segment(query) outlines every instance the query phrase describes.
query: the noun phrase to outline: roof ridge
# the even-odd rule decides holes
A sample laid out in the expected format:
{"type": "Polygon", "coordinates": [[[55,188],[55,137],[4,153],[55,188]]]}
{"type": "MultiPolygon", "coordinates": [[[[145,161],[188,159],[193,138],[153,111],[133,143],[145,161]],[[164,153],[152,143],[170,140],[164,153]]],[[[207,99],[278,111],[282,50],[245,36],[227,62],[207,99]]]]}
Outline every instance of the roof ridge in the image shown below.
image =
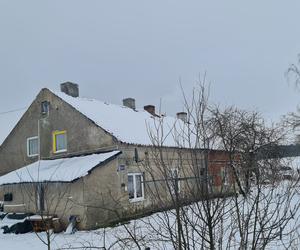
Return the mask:
{"type": "Polygon", "coordinates": [[[62,95],[68,98],[70,98],[87,101],[94,101],[99,102],[106,105],[110,105],[118,107],[124,108],[137,112],[147,112],[143,109],[138,109],[134,110],[128,107],[121,104],[118,104],[107,101],[105,101],[98,99],[90,97],[73,97],[66,94],[62,92],[58,91],[54,91],[50,89],[47,90],[51,91],[54,94],[58,96],[62,95]]]}
{"type": "Polygon", "coordinates": [[[136,145],[153,145],[153,136],[157,135],[157,132],[161,132],[160,138],[163,135],[163,142],[165,147],[178,147],[178,143],[174,138],[174,133],[181,131],[184,126],[182,121],[174,117],[168,116],[156,117],[146,111],[134,110],[127,107],[115,104],[109,104],[100,100],[78,97],[72,97],[63,93],[50,90],[53,94],[72,107],[98,126],[122,143],[126,143],[136,145]]]}

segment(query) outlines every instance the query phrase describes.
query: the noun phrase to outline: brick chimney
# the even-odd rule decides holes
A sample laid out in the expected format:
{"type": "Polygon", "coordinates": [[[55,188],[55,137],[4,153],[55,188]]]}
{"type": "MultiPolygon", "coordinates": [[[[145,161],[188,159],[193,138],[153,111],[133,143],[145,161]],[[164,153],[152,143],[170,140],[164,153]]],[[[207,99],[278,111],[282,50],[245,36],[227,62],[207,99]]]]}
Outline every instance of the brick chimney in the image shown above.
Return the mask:
{"type": "Polygon", "coordinates": [[[145,107],[144,105],[144,110],[151,114],[151,115],[156,116],[157,116],[155,112],[155,106],[153,105],[146,105],[145,107]]]}
{"type": "Polygon", "coordinates": [[[136,109],[135,103],[135,99],[133,98],[126,98],[124,99],[123,100],[123,106],[125,106],[134,110],[136,109]]]}
{"type": "Polygon", "coordinates": [[[79,88],[78,84],[70,82],[65,82],[60,84],[61,89],[61,93],[62,92],[70,96],[75,97],[79,97],[79,88]]]}
{"type": "Polygon", "coordinates": [[[187,122],[187,113],[185,112],[179,112],[175,115],[177,115],[177,119],[179,119],[183,121],[183,122],[187,122]]]}

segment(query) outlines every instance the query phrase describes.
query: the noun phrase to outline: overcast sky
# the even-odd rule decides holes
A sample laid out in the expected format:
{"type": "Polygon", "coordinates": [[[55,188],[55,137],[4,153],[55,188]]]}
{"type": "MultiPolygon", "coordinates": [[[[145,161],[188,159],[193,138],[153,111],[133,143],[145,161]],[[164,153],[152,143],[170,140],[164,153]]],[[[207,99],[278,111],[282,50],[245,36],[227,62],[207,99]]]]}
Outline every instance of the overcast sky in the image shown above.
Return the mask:
{"type": "Polygon", "coordinates": [[[300,0],[281,1],[271,0],[242,1],[238,0],[215,1],[135,0],[106,1],[96,0],[22,1],[0,0],[0,112],[27,106],[43,86],[58,91],[60,82],[73,81],[80,85],[80,95],[120,104],[123,97],[134,97],[137,101],[137,108],[149,104],[159,105],[161,98],[164,111],[171,116],[182,109],[182,100],[179,85],[179,77],[187,92],[195,85],[199,75],[207,71],[207,77],[211,83],[211,100],[222,105],[235,105],[243,108],[260,110],[268,119],[278,120],[281,115],[296,109],[300,95],[286,79],[284,74],[291,63],[296,62],[300,47],[299,17],[300,0]]]}

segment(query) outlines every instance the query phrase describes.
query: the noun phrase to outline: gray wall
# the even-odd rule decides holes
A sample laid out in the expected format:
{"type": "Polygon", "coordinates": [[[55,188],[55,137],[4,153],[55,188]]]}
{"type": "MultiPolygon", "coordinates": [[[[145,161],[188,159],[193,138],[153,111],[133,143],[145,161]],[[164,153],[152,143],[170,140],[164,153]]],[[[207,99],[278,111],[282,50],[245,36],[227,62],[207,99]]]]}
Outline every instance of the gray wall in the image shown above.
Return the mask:
{"type": "Polygon", "coordinates": [[[115,145],[115,139],[109,134],[97,126],[91,121],[85,117],[71,106],[60,99],[47,89],[43,89],[38,95],[27,111],[8,137],[1,146],[0,151],[0,176],[6,173],[38,160],[38,157],[27,157],[27,138],[38,135],[38,119],[40,122],[41,153],[41,158],[52,158],[66,156],[74,154],[96,151],[102,148],[110,147],[115,145]],[[57,154],[52,151],[52,132],[56,130],[67,130],[67,152],[57,154]],[[44,101],[50,101],[50,111],[48,115],[41,115],[41,103],[44,101]]]}
{"type": "MultiPolygon", "coordinates": [[[[42,183],[45,190],[45,209],[42,215],[49,216],[47,215],[58,216],[63,227],[66,228],[69,216],[74,215],[78,216],[81,220],[79,226],[80,229],[84,229],[86,224],[85,209],[83,205],[83,184],[82,179],[72,183],[42,183]]],[[[13,200],[9,202],[4,202],[4,212],[15,213],[32,213],[39,214],[36,201],[36,195],[37,183],[19,183],[21,184],[0,185],[0,196],[2,201],[4,194],[9,193],[13,193],[13,200]]]]}
{"type": "MultiPolygon", "coordinates": [[[[53,200],[54,205],[59,204],[54,212],[51,206],[48,209],[50,214],[56,213],[65,224],[70,215],[76,215],[80,216],[79,229],[92,229],[101,227],[124,220],[139,217],[151,212],[163,210],[167,208],[171,208],[174,204],[166,183],[166,180],[163,171],[177,166],[180,172],[180,177],[187,177],[185,181],[180,181],[180,196],[183,201],[192,201],[200,198],[200,194],[194,179],[196,175],[193,168],[194,165],[192,161],[195,156],[193,152],[189,150],[183,150],[168,148],[158,149],[162,155],[162,159],[154,154],[158,152],[152,147],[121,144],[119,146],[123,153],[116,158],[92,170],[90,174],[81,178],[73,183],[47,183],[49,188],[45,200],[53,200]],[[127,177],[128,173],[143,173],[145,178],[144,192],[144,199],[136,202],[131,202],[127,194],[128,181],[127,177]],[[135,147],[138,151],[139,161],[135,162],[135,147]],[[120,172],[118,167],[125,164],[125,169],[120,172]]],[[[29,191],[33,184],[0,185],[0,201],[6,192],[12,192],[14,196],[13,202],[6,202],[5,205],[12,205],[25,204],[24,206],[6,207],[5,211],[10,212],[20,212],[29,211],[36,212],[34,205],[34,191],[29,191]]],[[[203,156],[203,152],[199,151],[196,154],[202,165],[203,156]]]]}

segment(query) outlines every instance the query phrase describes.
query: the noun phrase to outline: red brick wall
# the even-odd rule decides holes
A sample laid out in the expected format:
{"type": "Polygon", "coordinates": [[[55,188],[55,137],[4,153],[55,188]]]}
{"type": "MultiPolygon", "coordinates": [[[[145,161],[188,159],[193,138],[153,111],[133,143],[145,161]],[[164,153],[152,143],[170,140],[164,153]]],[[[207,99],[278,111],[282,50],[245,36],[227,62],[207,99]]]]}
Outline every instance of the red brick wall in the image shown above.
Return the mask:
{"type": "Polygon", "coordinates": [[[208,165],[209,173],[213,178],[213,185],[217,186],[221,186],[222,184],[222,170],[223,168],[226,172],[227,170],[228,179],[230,184],[233,183],[233,177],[232,172],[230,168],[229,163],[230,158],[229,157],[229,153],[227,153],[223,151],[210,151],[208,155],[208,165]]]}

